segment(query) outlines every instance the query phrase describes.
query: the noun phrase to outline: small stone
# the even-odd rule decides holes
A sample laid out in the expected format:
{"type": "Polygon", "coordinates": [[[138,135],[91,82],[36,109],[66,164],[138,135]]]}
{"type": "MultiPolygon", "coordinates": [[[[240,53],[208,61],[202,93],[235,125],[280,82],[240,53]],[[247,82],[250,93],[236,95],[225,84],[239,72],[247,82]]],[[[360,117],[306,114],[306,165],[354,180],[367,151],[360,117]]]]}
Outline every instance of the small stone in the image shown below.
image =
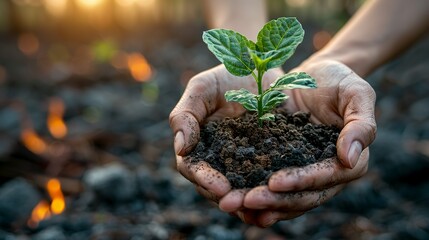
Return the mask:
{"type": "Polygon", "coordinates": [[[0,239],[9,240],[15,240],[18,238],[14,236],[14,234],[4,231],[0,229],[0,239]]]}
{"type": "Polygon", "coordinates": [[[207,233],[209,237],[209,239],[220,240],[238,240],[242,239],[242,235],[240,230],[238,229],[228,229],[223,226],[219,225],[213,225],[209,227],[208,228],[207,233]]]}
{"type": "Polygon", "coordinates": [[[52,228],[48,228],[40,232],[33,237],[33,240],[65,240],[67,239],[62,230],[58,227],[50,227],[52,228]]]}
{"type": "Polygon", "coordinates": [[[154,176],[153,178],[151,171],[145,166],[140,166],[137,170],[138,189],[145,198],[153,198],[154,195],[156,195],[155,187],[153,181],[154,176]]]}
{"type": "Polygon", "coordinates": [[[154,223],[150,223],[147,227],[147,229],[151,234],[154,238],[155,239],[168,239],[169,234],[167,229],[163,226],[160,224],[153,222],[154,223]]]}
{"type": "Polygon", "coordinates": [[[118,202],[125,201],[132,199],[137,193],[136,182],[136,178],[135,174],[123,166],[118,164],[113,164],[104,166],[91,169],[86,172],[84,177],[84,181],[87,186],[97,194],[101,197],[110,200],[118,202]]]}
{"type": "Polygon", "coordinates": [[[0,225],[7,224],[11,224],[20,221],[25,222],[30,215],[34,207],[37,205],[41,198],[39,193],[30,183],[25,180],[21,178],[17,178],[4,184],[0,189],[0,225]]]}

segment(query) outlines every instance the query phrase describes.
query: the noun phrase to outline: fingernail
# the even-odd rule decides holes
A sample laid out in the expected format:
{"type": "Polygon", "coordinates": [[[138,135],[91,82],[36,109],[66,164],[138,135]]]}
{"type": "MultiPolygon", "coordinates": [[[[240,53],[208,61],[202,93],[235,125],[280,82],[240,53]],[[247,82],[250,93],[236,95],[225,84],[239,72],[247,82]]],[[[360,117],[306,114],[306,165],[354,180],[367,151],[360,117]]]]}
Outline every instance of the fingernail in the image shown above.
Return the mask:
{"type": "Polygon", "coordinates": [[[240,211],[237,211],[237,215],[241,220],[242,221],[245,223],[246,223],[245,220],[244,213],[240,211]]]}
{"type": "Polygon", "coordinates": [[[174,141],[174,148],[176,155],[180,155],[179,154],[182,150],[184,147],[184,135],[182,131],[178,131],[175,136],[174,141]]]}
{"type": "Polygon", "coordinates": [[[266,228],[271,226],[272,225],[277,222],[277,218],[276,214],[272,213],[271,213],[262,224],[262,227],[266,228]]]}
{"type": "Polygon", "coordinates": [[[358,161],[360,155],[362,151],[362,146],[359,141],[356,141],[352,142],[352,143],[348,153],[348,157],[349,165],[353,168],[355,167],[358,161]]]}

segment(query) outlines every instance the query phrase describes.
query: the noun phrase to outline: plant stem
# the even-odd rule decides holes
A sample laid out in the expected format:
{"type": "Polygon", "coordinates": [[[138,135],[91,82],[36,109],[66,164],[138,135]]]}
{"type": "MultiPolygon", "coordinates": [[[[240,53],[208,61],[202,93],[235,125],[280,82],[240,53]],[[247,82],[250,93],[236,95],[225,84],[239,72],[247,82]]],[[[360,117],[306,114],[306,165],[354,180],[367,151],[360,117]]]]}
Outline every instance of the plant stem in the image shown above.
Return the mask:
{"type": "Polygon", "coordinates": [[[264,73],[263,71],[258,71],[258,75],[256,81],[257,81],[258,89],[258,95],[257,99],[258,107],[258,123],[259,127],[262,127],[262,120],[261,118],[263,114],[262,98],[263,96],[262,81],[262,77],[264,73]]]}

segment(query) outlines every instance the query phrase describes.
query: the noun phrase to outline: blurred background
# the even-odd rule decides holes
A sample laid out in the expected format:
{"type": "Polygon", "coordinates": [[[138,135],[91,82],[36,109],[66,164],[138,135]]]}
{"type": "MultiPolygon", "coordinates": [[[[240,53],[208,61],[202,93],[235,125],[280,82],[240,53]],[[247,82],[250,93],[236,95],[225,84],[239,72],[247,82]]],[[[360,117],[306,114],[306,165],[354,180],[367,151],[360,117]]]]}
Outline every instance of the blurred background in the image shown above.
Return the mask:
{"type": "MultiPolygon", "coordinates": [[[[192,185],[174,170],[175,162],[168,116],[190,78],[199,72],[219,64],[201,41],[202,31],[206,29],[202,3],[197,0],[1,0],[0,5],[0,239],[306,239],[429,239],[429,130],[428,37],[424,38],[411,49],[370,76],[368,80],[377,91],[377,105],[378,137],[371,150],[371,165],[367,175],[352,184],[327,204],[296,219],[279,223],[268,229],[261,229],[243,224],[233,217],[221,212],[196,193],[192,185]]],[[[270,18],[297,16],[306,32],[304,41],[284,67],[288,70],[325,45],[364,2],[360,0],[267,0],[270,18]]]]}

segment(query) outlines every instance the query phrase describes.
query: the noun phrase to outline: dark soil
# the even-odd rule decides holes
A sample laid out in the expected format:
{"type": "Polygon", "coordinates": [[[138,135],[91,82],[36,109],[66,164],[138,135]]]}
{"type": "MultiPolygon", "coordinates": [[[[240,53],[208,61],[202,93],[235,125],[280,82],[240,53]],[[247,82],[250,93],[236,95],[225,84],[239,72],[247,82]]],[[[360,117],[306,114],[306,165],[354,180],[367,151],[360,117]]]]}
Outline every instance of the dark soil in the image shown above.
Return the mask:
{"type": "Polygon", "coordinates": [[[301,167],[336,156],[336,143],[339,133],[339,129],[333,126],[316,125],[309,122],[310,114],[299,112],[292,115],[278,111],[275,121],[265,122],[262,128],[258,127],[256,114],[246,114],[238,119],[226,118],[221,121],[208,123],[202,127],[200,141],[194,151],[189,154],[188,159],[195,163],[199,161],[206,161],[214,168],[226,176],[234,189],[251,188],[261,185],[266,185],[268,180],[272,173],[281,169],[291,167],[301,167]]]}

